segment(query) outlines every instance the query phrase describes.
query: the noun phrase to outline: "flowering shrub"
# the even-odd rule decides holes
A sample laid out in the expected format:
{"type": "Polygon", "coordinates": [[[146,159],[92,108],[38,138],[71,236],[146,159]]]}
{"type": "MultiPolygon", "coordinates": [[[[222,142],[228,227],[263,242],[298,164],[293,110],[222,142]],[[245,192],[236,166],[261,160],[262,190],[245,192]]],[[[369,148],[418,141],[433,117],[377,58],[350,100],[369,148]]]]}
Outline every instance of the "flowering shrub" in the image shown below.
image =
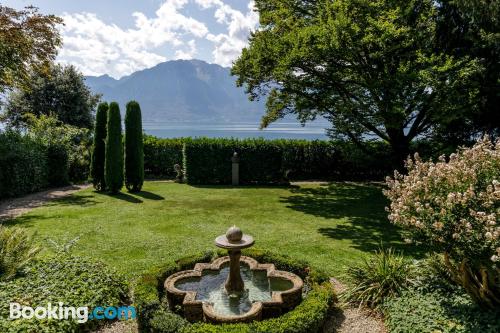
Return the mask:
{"type": "Polygon", "coordinates": [[[407,163],[408,175],[403,175],[395,171],[394,178],[387,178],[388,189],[384,194],[392,201],[388,209],[390,221],[406,228],[412,241],[425,243],[435,250],[445,254],[445,263],[457,282],[463,285],[469,294],[478,302],[488,306],[500,305],[500,140],[493,144],[485,137],[471,148],[462,148],[455,154],[450,155],[448,162],[444,156],[440,157],[438,162],[423,162],[416,153],[414,160],[408,159],[407,163]]]}

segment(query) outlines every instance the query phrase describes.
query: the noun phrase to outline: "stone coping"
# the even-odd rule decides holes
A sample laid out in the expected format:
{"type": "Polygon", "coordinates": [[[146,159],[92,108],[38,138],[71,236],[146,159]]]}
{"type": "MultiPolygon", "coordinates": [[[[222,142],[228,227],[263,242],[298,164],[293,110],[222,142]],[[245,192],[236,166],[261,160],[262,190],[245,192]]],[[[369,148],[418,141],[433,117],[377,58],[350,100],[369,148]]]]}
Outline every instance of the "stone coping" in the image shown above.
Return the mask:
{"type": "Polygon", "coordinates": [[[241,240],[234,242],[229,241],[225,235],[218,236],[215,240],[215,244],[216,246],[224,249],[233,250],[238,250],[250,247],[254,245],[254,240],[252,236],[244,234],[241,239],[241,240]]]}
{"type": "Polygon", "coordinates": [[[196,299],[197,291],[188,291],[177,289],[175,285],[178,281],[189,278],[201,278],[204,270],[209,270],[216,271],[221,269],[223,265],[230,263],[229,255],[215,259],[212,263],[197,263],[193,270],[180,271],[169,276],[164,283],[170,307],[174,309],[176,305],[181,305],[184,313],[184,317],[190,321],[205,321],[217,323],[249,322],[255,320],[259,320],[279,315],[293,308],[301,302],[302,296],[303,280],[295,274],[289,272],[277,270],[273,264],[261,264],[251,257],[241,256],[240,261],[248,266],[252,270],[266,270],[268,278],[279,278],[291,281],[293,285],[290,289],[283,291],[273,291],[271,295],[271,300],[267,301],[254,302],[248,312],[240,315],[225,316],[215,312],[213,305],[196,299]]]}

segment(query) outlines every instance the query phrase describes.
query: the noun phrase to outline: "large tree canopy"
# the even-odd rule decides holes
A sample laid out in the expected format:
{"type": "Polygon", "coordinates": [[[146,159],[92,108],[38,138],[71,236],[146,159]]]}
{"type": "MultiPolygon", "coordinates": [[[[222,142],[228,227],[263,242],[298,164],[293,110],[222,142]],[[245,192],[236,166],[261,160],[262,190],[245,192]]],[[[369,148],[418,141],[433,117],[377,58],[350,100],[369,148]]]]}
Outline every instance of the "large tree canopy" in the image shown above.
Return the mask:
{"type": "Polygon", "coordinates": [[[53,61],[57,53],[57,49],[61,44],[61,39],[57,27],[63,20],[53,15],[41,15],[35,7],[28,7],[20,11],[4,6],[0,6],[0,93],[4,92],[6,88],[22,85],[27,82],[31,71],[41,72],[45,72],[53,61]]]}
{"type": "Polygon", "coordinates": [[[436,126],[452,114],[470,106],[479,90],[469,82],[482,68],[480,62],[467,56],[457,57],[439,49],[436,31],[439,19],[438,8],[434,0],[256,0],[256,6],[260,14],[260,27],[250,38],[250,44],[233,66],[233,74],[238,75],[238,85],[245,85],[251,99],[267,95],[267,112],[262,122],[263,127],[288,114],[295,114],[303,123],[321,115],[332,121],[332,135],[361,143],[369,138],[378,137],[388,142],[394,151],[395,163],[401,163],[409,150],[409,143],[418,136],[432,133],[436,126]]]}
{"type": "Polygon", "coordinates": [[[32,73],[29,81],[24,89],[17,89],[9,95],[6,104],[4,113],[1,117],[12,127],[21,127],[25,124],[26,115],[51,115],[56,117],[63,123],[83,128],[92,128],[93,124],[93,112],[100,98],[98,95],[94,95],[85,84],[83,75],[73,66],[69,66],[53,65],[49,70],[48,75],[36,73],[32,73]]]}
{"type": "Polygon", "coordinates": [[[480,63],[482,68],[472,79],[472,84],[478,87],[478,94],[473,104],[462,114],[457,114],[449,123],[445,124],[440,132],[443,136],[448,136],[449,140],[464,140],[463,136],[471,136],[477,133],[485,133],[496,136],[500,136],[500,114],[499,110],[500,100],[500,1],[496,0],[481,1],[477,0],[442,0],[438,2],[439,14],[439,19],[437,31],[438,37],[438,45],[447,52],[456,57],[462,57],[467,56],[472,57],[480,63]]]}

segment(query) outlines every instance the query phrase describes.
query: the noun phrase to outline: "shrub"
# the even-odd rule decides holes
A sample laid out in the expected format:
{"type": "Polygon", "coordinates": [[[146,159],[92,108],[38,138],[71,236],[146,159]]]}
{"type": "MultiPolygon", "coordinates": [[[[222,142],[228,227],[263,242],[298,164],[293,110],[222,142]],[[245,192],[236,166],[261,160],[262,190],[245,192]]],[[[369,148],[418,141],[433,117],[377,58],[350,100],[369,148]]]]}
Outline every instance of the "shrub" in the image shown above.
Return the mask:
{"type": "Polygon", "coordinates": [[[106,189],[105,177],[105,173],[104,169],[105,165],[105,143],[107,132],[106,126],[107,118],[108,104],[104,102],[99,104],[96,115],[94,133],[91,163],[90,177],[94,187],[97,191],[102,191],[106,189]]]}
{"type": "Polygon", "coordinates": [[[396,296],[409,286],[414,283],[415,272],[415,268],[411,261],[403,256],[397,253],[392,249],[379,249],[373,257],[365,259],[362,264],[350,267],[347,271],[349,277],[352,281],[352,284],[341,297],[347,301],[374,309],[376,309],[383,303],[386,298],[396,296]]]}
{"type": "Polygon", "coordinates": [[[26,265],[30,263],[39,251],[39,249],[33,245],[33,242],[24,229],[13,227],[8,228],[0,224],[0,281],[4,280],[5,281],[13,278],[24,269],[26,265]]]}
{"type": "Polygon", "coordinates": [[[132,192],[137,192],[141,190],[144,180],[144,155],[142,131],[142,127],[141,110],[139,105],[136,101],[131,101],[126,105],[125,128],[125,183],[128,190],[132,192]]]}
{"type": "Polygon", "coordinates": [[[47,147],[47,154],[48,176],[48,181],[51,186],[58,186],[67,185],[69,182],[69,157],[67,147],[61,144],[54,144],[47,147]]]}
{"type": "Polygon", "coordinates": [[[51,116],[41,115],[38,118],[33,115],[27,115],[26,121],[27,123],[27,129],[26,136],[46,147],[54,146],[64,146],[67,152],[69,168],[67,171],[68,175],[60,175],[64,178],[68,178],[72,181],[82,181],[88,178],[89,165],[90,161],[89,151],[90,145],[90,130],[69,125],[63,123],[55,117],[51,116]]]}
{"type": "Polygon", "coordinates": [[[320,331],[326,319],[327,313],[334,299],[333,292],[329,284],[327,275],[308,266],[306,262],[296,261],[288,257],[265,251],[252,249],[243,251],[243,255],[251,256],[260,262],[273,262],[278,269],[290,271],[302,277],[305,281],[307,294],[302,303],[292,310],[278,318],[244,324],[229,324],[219,325],[203,323],[191,324],[178,315],[170,311],[163,297],[163,284],[166,277],[180,270],[192,269],[197,262],[209,262],[216,257],[225,255],[224,251],[203,253],[183,258],[148,271],[139,278],[134,287],[134,302],[138,309],[138,319],[140,330],[144,332],[156,332],[160,333],[175,332],[189,333],[200,332],[217,332],[226,333],[230,332],[293,333],[312,333],[320,331]]]}
{"type": "Polygon", "coordinates": [[[389,212],[389,220],[406,228],[412,240],[425,243],[437,252],[444,253],[445,263],[455,281],[462,285],[475,301],[484,306],[495,307],[500,305],[500,160],[500,140],[494,145],[486,137],[471,148],[464,148],[451,155],[448,162],[443,155],[437,163],[423,161],[416,155],[414,160],[407,160],[408,175],[404,176],[396,172],[394,179],[388,179],[389,188],[385,193],[391,201],[389,212]]]}
{"type": "Polygon", "coordinates": [[[415,332],[430,333],[440,332],[441,333],[466,333],[470,332],[495,333],[500,331],[500,313],[498,309],[492,310],[485,310],[476,305],[470,297],[460,289],[456,288],[451,291],[444,291],[439,288],[432,288],[432,291],[423,291],[411,289],[402,293],[399,297],[389,299],[384,305],[385,323],[390,333],[411,333],[415,332]]]}
{"type": "Polygon", "coordinates": [[[0,134],[0,199],[3,198],[22,195],[40,190],[48,185],[47,172],[47,162],[46,149],[43,144],[31,138],[12,131],[8,131],[0,134]]]}
{"type": "Polygon", "coordinates": [[[76,320],[19,319],[9,320],[9,302],[18,302],[30,307],[47,306],[47,303],[57,304],[62,301],[67,306],[87,306],[91,309],[96,306],[118,306],[127,301],[126,286],[122,279],[115,271],[110,269],[102,263],[84,258],[67,255],[57,255],[28,265],[25,276],[6,282],[0,282],[0,331],[5,333],[24,332],[74,332],[87,331],[103,322],[94,320],[79,324],[76,320]]]}
{"type": "Polygon", "coordinates": [[[116,102],[112,102],[109,107],[107,122],[107,130],[105,152],[105,180],[107,189],[113,193],[119,192],[123,186],[123,151],[122,138],[121,119],[119,107],[116,102]]]}

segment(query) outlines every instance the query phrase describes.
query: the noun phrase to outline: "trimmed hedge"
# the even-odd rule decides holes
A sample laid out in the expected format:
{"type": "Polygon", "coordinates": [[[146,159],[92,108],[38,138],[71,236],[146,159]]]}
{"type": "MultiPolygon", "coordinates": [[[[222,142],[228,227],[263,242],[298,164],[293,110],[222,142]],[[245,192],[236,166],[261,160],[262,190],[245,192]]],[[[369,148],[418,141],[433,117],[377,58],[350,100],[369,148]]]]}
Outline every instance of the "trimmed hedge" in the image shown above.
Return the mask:
{"type": "Polygon", "coordinates": [[[176,174],[173,168],[173,164],[182,164],[189,184],[231,184],[231,158],[234,152],[238,152],[240,159],[240,182],[244,184],[261,183],[282,183],[288,180],[309,180],[313,179],[330,180],[380,180],[392,172],[389,155],[390,151],[389,147],[381,142],[370,143],[367,147],[371,154],[366,153],[351,143],[317,140],[312,141],[281,139],[276,140],[254,139],[206,138],[195,138],[161,139],[151,136],[146,136],[144,140],[145,170],[147,178],[175,178],[176,174]]]}
{"type": "Polygon", "coordinates": [[[176,164],[182,165],[182,151],[184,143],[189,139],[176,138],[172,139],[166,138],[159,138],[148,135],[144,135],[144,165],[145,177],[152,178],[174,179],[176,177],[176,173],[173,166],[176,164]]]}
{"type": "Polygon", "coordinates": [[[202,253],[183,258],[152,269],[141,276],[136,282],[134,289],[134,304],[137,308],[139,327],[142,332],[174,333],[172,332],[193,333],[211,332],[216,333],[240,332],[297,333],[312,333],[320,331],[326,319],[327,313],[335,298],[326,274],[312,268],[305,262],[296,260],[270,252],[252,249],[242,251],[244,255],[250,256],[262,263],[269,262],[274,263],[278,269],[290,271],[300,276],[305,282],[305,290],[307,294],[301,304],[294,309],[279,317],[266,320],[249,323],[214,325],[216,324],[200,323],[191,324],[179,315],[168,310],[163,289],[164,280],[170,275],[181,270],[192,269],[197,262],[209,262],[217,257],[227,255],[224,251],[202,253]]]}
{"type": "Polygon", "coordinates": [[[41,190],[49,185],[48,178],[48,162],[46,152],[46,147],[25,136],[18,133],[9,131],[9,132],[0,133],[0,198],[12,197],[41,190]]]}

